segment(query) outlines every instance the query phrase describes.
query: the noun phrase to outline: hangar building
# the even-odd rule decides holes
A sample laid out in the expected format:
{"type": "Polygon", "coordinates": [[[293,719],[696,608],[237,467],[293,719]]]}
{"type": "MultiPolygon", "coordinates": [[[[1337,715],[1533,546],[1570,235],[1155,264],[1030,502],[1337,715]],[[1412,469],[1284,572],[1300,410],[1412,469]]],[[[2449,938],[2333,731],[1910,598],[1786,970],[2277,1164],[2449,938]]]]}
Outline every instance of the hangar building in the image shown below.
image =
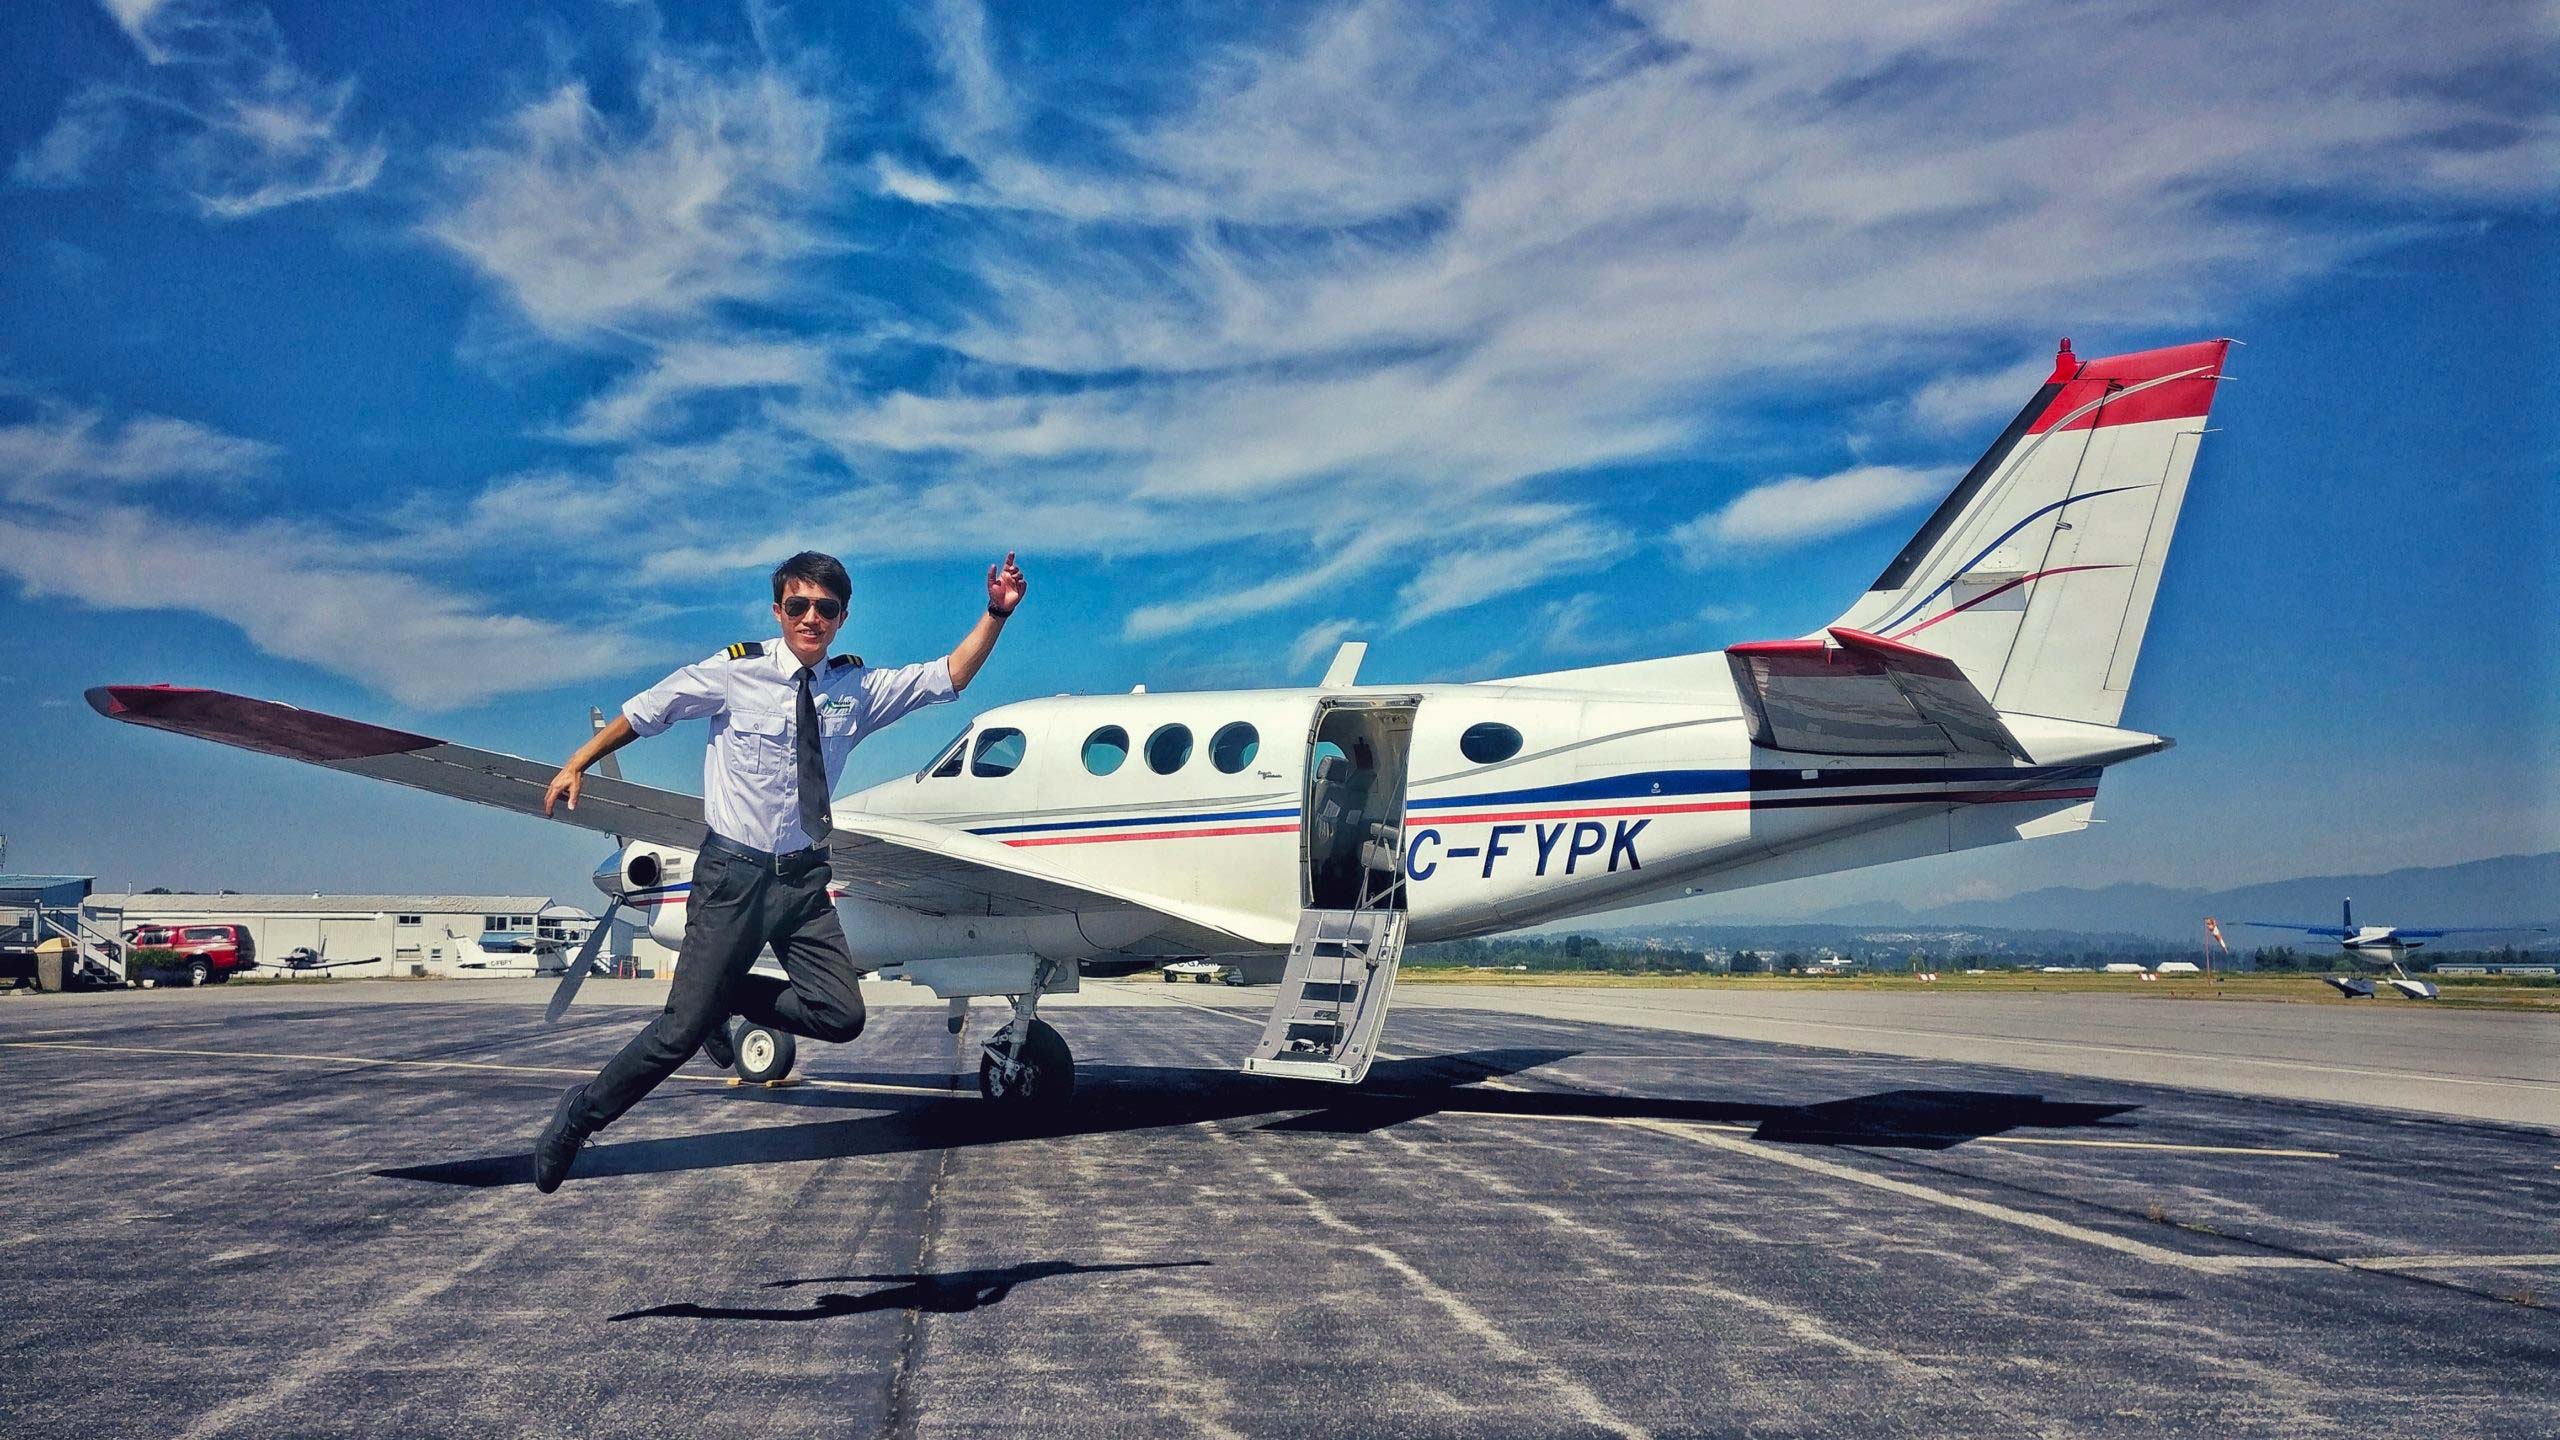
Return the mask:
{"type": "MultiPolygon", "coordinates": [[[[333,966],[331,973],[347,977],[533,973],[535,956],[524,946],[495,938],[530,936],[574,946],[590,934],[595,916],[545,897],[482,895],[301,895],[139,893],[91,895],[83,908],[91,923],[118,936],[140,925],[235,923],[248,927],[261,965],[276,965],[297,948],[310,948],[333,966]]],[[[604,953],[641,973],[667,973],[674,954],[631,923],[617,921],[604,953]]]]}

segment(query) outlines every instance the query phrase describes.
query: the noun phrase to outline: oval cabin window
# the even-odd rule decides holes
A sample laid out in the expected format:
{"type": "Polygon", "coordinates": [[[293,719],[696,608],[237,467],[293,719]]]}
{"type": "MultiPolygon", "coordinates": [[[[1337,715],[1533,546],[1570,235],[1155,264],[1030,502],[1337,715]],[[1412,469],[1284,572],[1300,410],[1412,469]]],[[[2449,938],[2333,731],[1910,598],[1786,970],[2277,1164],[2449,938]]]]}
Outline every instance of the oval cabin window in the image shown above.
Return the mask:
{"type": "Polygon", "coordinates": [[[1192,734],[1185,725],[1171,724],[1159,728],[1147,741],[1146,756],[1150,768],[1158,774],[1171,774],[1187,763],[1192,751],[1192,734]]]}
{"type": "Polygon", "coordinates": [[[1213,764],[1220,772],[1230,774],[1238,773],[1251,763],[1258,751],[1258,732],[1250,723],[1234,722],[1220,729],[1212,739],[1210,753],[1213,764]]]}
{"type": "Polygon", "coordinates": [[[1125,762],[1129,749],[1129,736],[1123,728],[1116,726],[1104,726],[1094,731],[1083,744],[1083,763],[1090,774],[1101,776],[1112,774],[1125,762]]]}
{"type": "Polygon", "coordinates": [[[982,732],[976,741],[970,768],[973,775],[983,777],[999,777],[1008,775],[1021,765],[1025,749],[1025,739],[1022,731],[1011,728],[994,728],[982,732]]]}
{"type": "Polygon", "coordinates": [[[1480,764],[1490,764],[1509,759],[1519,752],[1523,743],[1521,734],[1511,726],[1497,722],[1483,722],[1467,728],[1460,738],[1459,744],[1462,754],[1470,761],[1480,764]]]}

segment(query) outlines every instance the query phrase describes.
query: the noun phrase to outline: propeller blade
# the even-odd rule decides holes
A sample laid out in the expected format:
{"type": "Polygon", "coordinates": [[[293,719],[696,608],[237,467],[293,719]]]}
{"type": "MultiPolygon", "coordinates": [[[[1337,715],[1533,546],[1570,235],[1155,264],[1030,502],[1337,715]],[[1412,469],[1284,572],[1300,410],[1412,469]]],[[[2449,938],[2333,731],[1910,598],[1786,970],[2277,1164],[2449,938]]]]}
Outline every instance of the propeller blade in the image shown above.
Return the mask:
{"type": "Polygon", "coordinates": [[[546,1023],[555,1025],[572,1002],[583,981],[592,969],[616,915],[624,902],[624,895],[617,893],[610,897],[608,908],[599,918],[589,936],[564,974],[547,1007],[546,1023]]]}

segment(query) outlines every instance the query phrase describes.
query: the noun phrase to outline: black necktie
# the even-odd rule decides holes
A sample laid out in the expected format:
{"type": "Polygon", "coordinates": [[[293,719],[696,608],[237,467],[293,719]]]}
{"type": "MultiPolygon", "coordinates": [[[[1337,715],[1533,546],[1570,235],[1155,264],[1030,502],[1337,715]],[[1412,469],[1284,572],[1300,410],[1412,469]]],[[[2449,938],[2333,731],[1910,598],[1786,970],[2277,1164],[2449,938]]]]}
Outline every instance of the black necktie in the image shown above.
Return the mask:
{"type": "Polygon", "coordinates": [[[825,845],[831,830],[828,789],[819,735],[819,722],[812,689],[813,668],[803,667],[798,673],[796,721],[796,760],[799,811],[802,827],[813,845],[825,845]]]}

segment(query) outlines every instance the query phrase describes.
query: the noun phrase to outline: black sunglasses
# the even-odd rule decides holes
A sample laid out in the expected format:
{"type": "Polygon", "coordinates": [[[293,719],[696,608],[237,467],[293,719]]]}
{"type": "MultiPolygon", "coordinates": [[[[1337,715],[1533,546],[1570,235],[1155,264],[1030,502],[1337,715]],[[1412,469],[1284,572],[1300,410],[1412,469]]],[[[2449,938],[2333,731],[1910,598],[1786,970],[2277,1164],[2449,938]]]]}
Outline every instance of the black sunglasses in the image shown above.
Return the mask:
{"type": "Polygon", "coordinates": [[[797,619],[814,606],[821,618],[830,621],[838,619],[844,611],[844,603],[831,597],[792,596],[780,603],[785,616],[797,619]]]}

